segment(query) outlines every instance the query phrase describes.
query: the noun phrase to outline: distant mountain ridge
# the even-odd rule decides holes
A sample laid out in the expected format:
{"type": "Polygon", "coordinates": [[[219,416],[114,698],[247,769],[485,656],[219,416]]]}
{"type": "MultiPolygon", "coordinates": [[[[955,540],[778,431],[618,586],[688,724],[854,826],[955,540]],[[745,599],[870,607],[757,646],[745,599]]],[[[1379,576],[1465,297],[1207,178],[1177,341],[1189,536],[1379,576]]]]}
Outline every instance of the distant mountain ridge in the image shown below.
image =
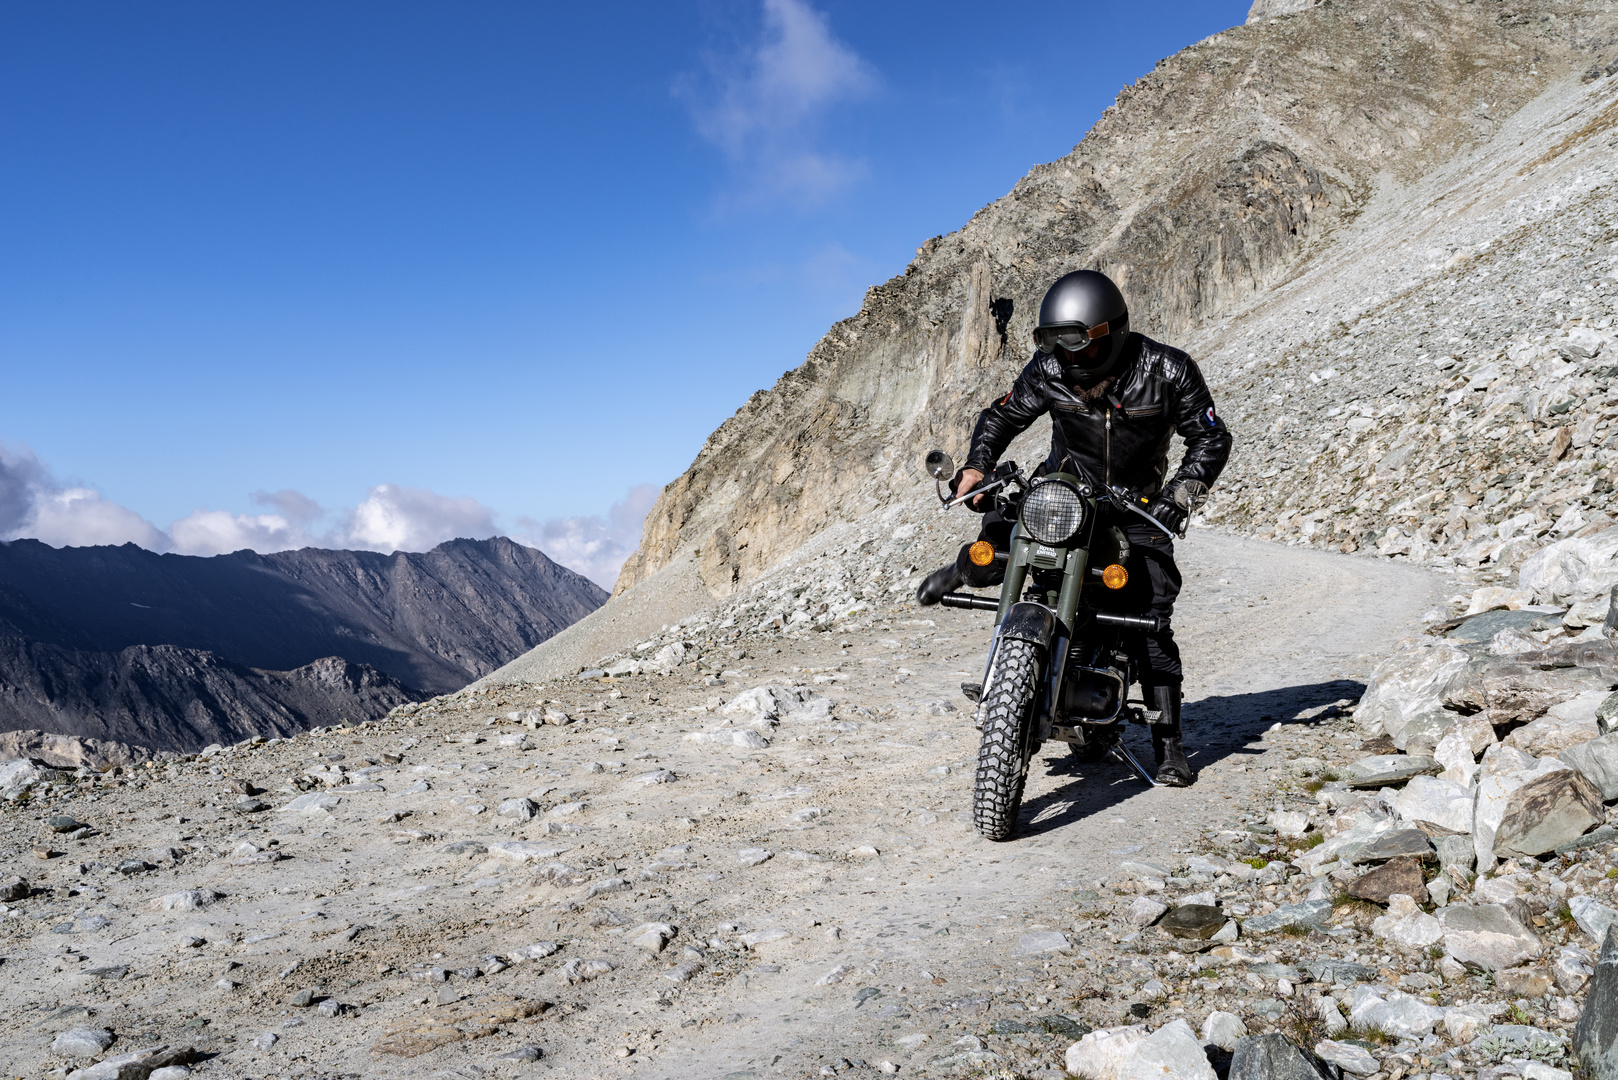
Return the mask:
{"type": "Polygon", "coordinates": [[[209,558],[156,554],[133,545],[57,549],[31,539],[0,543],[0,731],[26,729],[177,750],[261,734],[278,736],[319,724],[378,716],[400,703],[456,690],[527,651],[602,605],[608,594],[586,578],[507,538],[450,541],[422,554],[307,549],[262,555],[247,550],[209,558]]]}
{"type": "Polygon", "coordinates": [[[116,652],[135,645],[165,645],[207,651],[246,667],[286,671],[332,655],[370,666],[414,688],[434,693],[453,692],[598,608],[608,594],[584,577],[558,565],[537,550],[500,537],[488,540],[454,539],[422,553],[306,549],[263,555],[246,550],[210,558],[154,553],[133,545],[57,549],[30,539],[0,544],[0,634],[81,651],[116,652]]]}

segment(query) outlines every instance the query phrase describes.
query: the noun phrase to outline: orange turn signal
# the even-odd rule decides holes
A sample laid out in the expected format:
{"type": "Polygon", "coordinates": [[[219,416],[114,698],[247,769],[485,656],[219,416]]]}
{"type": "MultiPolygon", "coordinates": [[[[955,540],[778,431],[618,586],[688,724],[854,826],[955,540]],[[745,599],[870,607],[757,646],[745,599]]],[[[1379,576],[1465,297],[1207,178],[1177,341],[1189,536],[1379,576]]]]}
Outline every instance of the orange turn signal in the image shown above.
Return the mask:
{"type": "Polygon", "coordinates": [[[995,551],[992,543],[980,540],[971,545],[968,552],[970,561],[977,566],[988,566],[994,561],[995,551]]]}
{"type": "Polygon", "coordinates": [[[1119,564],[1113,564],[1104,568],[1101,576],[1103,584],[1108,588],[1115,590],[1123,588],[1128,582],[1128,573],[1125,567],[1119,564]]]}

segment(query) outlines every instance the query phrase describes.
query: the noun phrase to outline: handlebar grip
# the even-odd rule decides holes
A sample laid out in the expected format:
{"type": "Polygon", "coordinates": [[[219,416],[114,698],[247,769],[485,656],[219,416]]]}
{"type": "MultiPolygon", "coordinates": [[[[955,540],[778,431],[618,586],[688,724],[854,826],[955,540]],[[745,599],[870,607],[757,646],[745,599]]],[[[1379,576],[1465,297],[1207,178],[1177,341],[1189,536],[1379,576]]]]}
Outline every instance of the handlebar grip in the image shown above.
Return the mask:
{"type": "Polygon", "coordinates": [[[1129,629],[1156,632],[1166,629],[1167,621],[1154,616],[1128,615],[1098,612],[1093,615],[1097,622],[1129,629]]]}

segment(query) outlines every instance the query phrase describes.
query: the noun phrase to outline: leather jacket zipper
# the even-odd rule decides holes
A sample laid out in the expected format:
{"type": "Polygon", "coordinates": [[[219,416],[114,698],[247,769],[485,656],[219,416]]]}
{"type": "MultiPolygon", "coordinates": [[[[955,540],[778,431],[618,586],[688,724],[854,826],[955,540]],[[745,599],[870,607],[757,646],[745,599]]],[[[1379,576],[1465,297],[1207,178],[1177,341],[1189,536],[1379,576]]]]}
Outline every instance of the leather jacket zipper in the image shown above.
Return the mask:
{"type": "Polygon", "coordinates": [[[1105,416],[1104,454],[1105,472],[1105,484],[1109,490],[1111,487],[1110,435],[1111,423],[1111,409],[1105,409],[1105,416]]]}

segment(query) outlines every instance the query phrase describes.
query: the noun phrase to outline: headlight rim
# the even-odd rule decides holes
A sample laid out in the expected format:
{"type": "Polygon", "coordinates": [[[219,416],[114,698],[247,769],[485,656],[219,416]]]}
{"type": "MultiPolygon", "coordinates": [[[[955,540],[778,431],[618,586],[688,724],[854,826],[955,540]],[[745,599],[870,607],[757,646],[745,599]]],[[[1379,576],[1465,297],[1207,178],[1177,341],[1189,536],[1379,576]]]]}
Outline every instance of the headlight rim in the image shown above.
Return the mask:
{"type": "Polygon", "coordinates": [[[1083,529],[1088,519],[1088,508],[1081,493],[1076,485],[1067,480],[1054,477],[1042,480],[1030,487],[1019,510],[1019,520],[1028,536],[1037,542],[1049,547],[1067,547],[1083,529]],[[1073,528],[1063,535],[1051,540],[1037,532],[1029,515],[1029,509],[1035,498],[1050,485],[1059,486],[1071,494],[1076,513],[1073,528]]]}

